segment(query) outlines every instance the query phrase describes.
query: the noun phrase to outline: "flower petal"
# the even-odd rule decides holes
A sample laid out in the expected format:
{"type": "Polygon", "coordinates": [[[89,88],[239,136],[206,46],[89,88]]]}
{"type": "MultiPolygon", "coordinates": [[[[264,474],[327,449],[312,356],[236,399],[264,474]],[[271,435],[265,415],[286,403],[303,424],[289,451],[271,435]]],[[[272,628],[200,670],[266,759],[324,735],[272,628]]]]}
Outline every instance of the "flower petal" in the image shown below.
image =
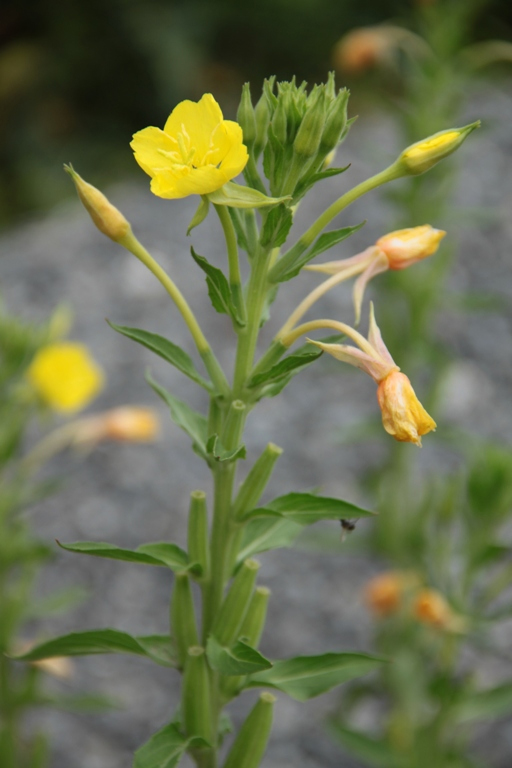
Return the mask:
{"type": "Polygon", "coordinates": [[[168,152],[174,152],[177,148],[177,142],[160,129],[155,127],[148,127],[134,134],[130,145],[134,152],[135,159],[145,172],[152,177],[162,169],[170,169],[173,164],[172,160],[163,153],[168,152]]]}
{"type": "Polygon", "coordinates": [[[380,382],[377,392],[377,396],[382,415],[383,428],[397,440],[403,442],[412,442],[421,447],[421,436],[435,429],[437,425],[420,403],[407,376],[397,371],[393,371],[380,382]]]}
{"type": "Polygon", "coordinates": [[[172,137],[182,133],[184,127],[190,139],[191,146],[195,147],[199,157],[203,157],[210,148],[210,138],[214,130],[223,119],[223,114],[217,102],[211,94],[205,94],[197,103],[189,100],[181,101],[171,113],[164,126],[164,132],[172,137]]]}

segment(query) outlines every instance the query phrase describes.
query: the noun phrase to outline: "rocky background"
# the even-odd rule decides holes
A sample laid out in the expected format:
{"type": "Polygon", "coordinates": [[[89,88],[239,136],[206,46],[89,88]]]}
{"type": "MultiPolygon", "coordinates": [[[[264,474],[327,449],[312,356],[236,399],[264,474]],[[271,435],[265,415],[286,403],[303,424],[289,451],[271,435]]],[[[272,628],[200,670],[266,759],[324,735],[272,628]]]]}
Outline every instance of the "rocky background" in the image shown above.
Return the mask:
{"type": "MultiPolygon", "coordinates": [[[[160,412],[163,424],[161,442],[152,446],[103,445],[83,461],[68,455],[53,463],[50,471],[66,478],[62,492],[28,512],[38,534],[47,541],[103,540],[130,547],[160,538],[185,544],[188,494],[198,487],[210,492],[208,470],[190,449],[188,437],[173,424],[143,377],[148,365],[159,382],[197,408],[205,408],[204,391],[196,391],[180,373],[109,328],[104,318],[167,335],[194,356],[194,348],[186,328],[158,282],[131,256],[97,233],[79,203],[67,203],[42,220],[28,221],[0,238],[0,289],[9,310],[33,318],[45,318],[59,302],[69,303],[76,317],[72,336],[88,344],[108,375],[108,385],[90,412],[126,403],[153,404],[160,412]]],[[[460,213],[452,225],[460,244],[452,279],[454,290],[497,294],[503,301],[499,312],[463,314],[451,311],[438,318],[438,330],[453,348],[453,367],[446,383],[443,411],[433,415],[441,427],[454,424],[509,444],[512,430],[512,335],[510,305],[512,294],[512,95],[502,88],[488,89],[475,95],[465,123],[482,116],[485,127],[460,150],[462,170],[457,203],[460,213]]],[[[357,481],[379,456],[380,446],[362,442],[354,446],[341,443],[342,431],[377,412],[373,381],[325,357],[295,378],[281,398],[265,400],[249,420],[247,438],[249,460],[253,460],[269,440],[285,448],[268,491],[269,496],[321,485],[323,492],[365,505],[357,481]]],[[[323,552],[310,536],[297,548],[262,555],[261,581],[272,589],[269,620],[261,651],[272,658],[334,650],[371,650],[371,622],[361,602],[361,587],[381,566],[357,554],[357,543],[340,546],[338,525],[318,527],[333,546],[323,552]]],[[[127,768],[134,750],[170,718],[178,702],[178,675],[135,657],[96,656],[76,660],[71,682],[49,684],[64,691],[100,692],[119,701],[120,708],[101,714],[42,713],[34,715],[34,723],[50,732],[53,745],[52,768],[127,768]]],[[[78,629],[111,626],[137,635],[166,632],[171,576],[162,569],[72,555],[55,549],[55,558],[42,575],[38,588],[41,598],[64,586],[85,587],[88,597],[75,610],[29,628],[39,639],[78,629]]],[[[190,244],[216,264],[223,265],[223,238],[219,223],[212,215],[187,239],[185,232],[198,200],[166,201],[153,197],[143,176],[138,184],[107,189],[110,199],[126,214],[140,240],[171,274],[192,305],[224,365],[230,366],[232,337],[229,321],[211,310],[202,275],[189,256],[190,244]]],[[[356,768],[357,764],[328,738],[323,723],[340,698],[336,692],[303,705],[278,695],[275,728],[263,768],[356,768]]],[[[340,193],[393,160],[397,150],[387,121],[376,112],[361,116],[337,160],[340,165],[352,162],[349,173],[323,183],[298,212],[296,227],[298,233],[340,193]]],[[[390,211],[383,195],[373,192],[342,215],[344,225],[368,219],[367,225],[331,258],[353,255],[390,229],[390,211]]],[[[512,733],[499,723],[477,735],[477,747],[496,768],[509,768],[512,757],[512,733]]],[[[306,274],[284,285],[266,332],[269,337],[318,278],[306,274]]],[[[351,321],[350,290],[345,286],[328,294],[317,314],[351,321]]],[[[500,679],[504,672],[503,660],[479,670],[486,683],[500,679]]],[[[436,435],[429,435],[421,454],[426,466],[436,463],[436,435]]],[[[232,714],[235,722],[251,703],[253,694],[247,693],[232,714]]],[[[77,168],[87,178],[88,168],[77,168]]]]}

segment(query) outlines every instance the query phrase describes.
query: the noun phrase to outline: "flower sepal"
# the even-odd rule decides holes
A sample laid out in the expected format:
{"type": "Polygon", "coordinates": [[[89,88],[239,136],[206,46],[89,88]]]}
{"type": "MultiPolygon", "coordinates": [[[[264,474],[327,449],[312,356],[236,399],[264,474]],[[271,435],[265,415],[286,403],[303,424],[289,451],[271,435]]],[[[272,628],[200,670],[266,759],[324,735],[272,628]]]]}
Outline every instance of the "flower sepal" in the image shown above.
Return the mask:
{"type": "Polygon", "coordinates": [[[231,182],[227,182],[219,189],[205,195],[205,198],[215,205],[221,205],[245,209],[254,208],[273,207],[291,200],[291,196],[275,197],[269,197],[255,189],[231,182]]]}

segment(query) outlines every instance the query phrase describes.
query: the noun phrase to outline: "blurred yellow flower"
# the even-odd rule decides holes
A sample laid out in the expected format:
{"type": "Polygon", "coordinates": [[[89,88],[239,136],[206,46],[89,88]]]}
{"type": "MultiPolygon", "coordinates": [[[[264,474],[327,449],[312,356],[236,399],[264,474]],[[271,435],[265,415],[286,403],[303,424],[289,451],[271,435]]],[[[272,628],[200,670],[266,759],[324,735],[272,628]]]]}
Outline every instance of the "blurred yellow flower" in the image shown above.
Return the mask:
{"type": "Polygon", "coordinates": [[[402,574],[398,572],[387,572],[379,575],[370,580],[366,585],[364,591],[364,598],[370,610],[377,616],[386,616],[391,614],[397,612],[400,607],[404,585],[404,580],[402,574]]]}
{"type": "Polygon", "coordinates": [[[155,127],[148,127],[136,133],[131,144],[137,162],[151,178],[151,191],[157,196],[168,199],[180,198],[193,194],[205,195],[219,189],[242,171],[248,160],[247,148],[243,143],[242,129],[236,122],[224,120],[221,109],[211,94],[205,94],[197,103],[186,100],[177,105],[167,120],[163,130],[155,127]]]}
{"type": "Polygon", "coordinates": [[[450,607],[443,596],[435,590],[427,588],[423,588],[417,595],[414,606],[414,613],[416,618],[421,622],[442,628],[449,628],[453,615],[450,607]]]}
{"type": "Polygon", "coordinates": [[[421,447],[421,436],[435,429],[437,425],[420,403],[407,376],[396,370],[388,374],[379,384],[377,391],[378,402],[382,413],[382,421],[385,430],[399,442],[412,442],[421,447]]]}
{"type": "Polygon", "coordinates": [[[82,409],[95,397],[102,387],[104,379],[102,371],[92,358],[87,348],[82,344],[74,342],[64,342],[46,345],[37,352],[27,371],[27,377],[29,382],[39,396],[50,408],[63,413],[71,413],[82,409]]]}
{"type": "Polygon", "coordinates": [[[151,408],[140,406],[122,406],[117,408],[81,419],[76,422],[71,438],[72,444],[78,446],[82,445],[91,446],[103,440],[109,440],[125,442],[153,442],[160,434],[160,424],[157,413],[151,408]]]}

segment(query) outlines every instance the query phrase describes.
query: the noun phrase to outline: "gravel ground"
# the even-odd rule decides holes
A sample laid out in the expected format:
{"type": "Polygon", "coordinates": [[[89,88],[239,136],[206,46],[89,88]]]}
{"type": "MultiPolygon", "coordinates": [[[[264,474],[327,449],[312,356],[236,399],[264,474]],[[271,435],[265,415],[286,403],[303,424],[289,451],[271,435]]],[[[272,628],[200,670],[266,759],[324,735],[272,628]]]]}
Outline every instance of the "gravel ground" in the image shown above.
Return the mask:
{"type": "MultiPolygon", "coordinates": [[[[45,540],[107,540],[126,547],[160,539],[185,542],[187,499],[195,487],[210,491],[209,477],[200,459],[190,452],[188,437],[172,424],[143,379],[148,365],[161,383],[199,409],[205,406],[203,393],[195,391],[181,375],[132,342],[113,333],[103,318],[161,333],[195,355],[187,330],[158,283],[135,259],[98,234],[79,205],[69,202],[44,219],[30,222],[0,238],[0,275],[2,292],[10,310],[36,318],[44,317],[60,302],[70,302],[76,317],[72,336],[89,344],[108,375],[108,386],[90,410],[94,411],[124,403],[150,403],[160,410],[164,424],[162,440],[156,446],[104,445],[81,463],[67,455],[51,467],[68,479],[61,494],[39,505],[32,514],[35,529],[45,540]]],[[[254,459],[270,439],[285,448],[269,489],[269,496],[320,485],[324,492],[364,504],[357,478],[379,456],[379,446],[338,444],[341,431],[376,411],[372,380],[325,360],[296,378],[281,398],[264,401],[249,422],[247,440],[249,459],[254,459]]],[[[360,587],[379,567],[353,552],[331,554],[312,550],[285,550],[263,555],[262,580],[272,591],[269,625],[261,650],[272,657],[337,650],[370,650],[371,626],[360,602],[360,587]]],[[[51,732],[54,748],[51,768],[127,768],[134,749],[169,718],[177,703],[178,676],[134,657],[97,656],[77,660],[69,691],[103,692],[121,701],[122,709],[95,716],[47,712],[36,720],[51,732]]],[[[466,144],[458,203],[463,209],[483,207],[491,213],[483,226],[462,228],[460,255],[452,277],[455,289],[496,293],[508,301],[512,296],[511,222],[512,192],[512,96],[501,90],[481,92],[467,117],[488,116],[488,127],[466,144]]],[[[64,586],[81,585],[89,595],[79,608],[37,626],[38,635],[49,636],[79,628],[111,626],[139,635],[166,631],[170,577],[160,569],[86,558],[58,551],[37,585],[41,596],[64,586]]],[[[454,363],[446,387],[443,412],[436,414],[436,421],[466,425],[487,436],[510,442],[512,368],[510,311],[495,314],[451,315],[440,319],[440,329],[454,350],[454,363]]],[[[213,262],[223,264],[222,231],[212,215],[187,239],[185,232],[198,200],[164,201],[152,196],[143,177],[139,185],[109,189],[109,198],[123,210],[141,241],[166,267],[188,298],[225,365],[231,364],[229,321],[212,313],[202,279],[188,252],[190,243],[213,262]]],[[[356,768],[326,736],[321,723],[338,697],[335,693],[303,705],[279,695],[275,728],[263,768],[356,768]]],[[[323,183],[311,200],[303,204],[296,219],[298,233],[340,193],[394,158],[395,150],[385,120],[372,114],[360,118],[338,161],[352,160],[350,173],[323,183]]],[[[367,218],[369,224],[338,252],[347,256],[365,247],[386,230],[387,205],[375,193],[355,204],[342,220],[349,225],[367,218]]],[[[306,274],[283,288],[268,334],[275,330],[315,280],[306,274]]],[[[496,768],[511,766],[512,737],[497,729],[481,734],[485,744],[493,744],[496,768]]],[[[349,319],[351,312],[348,288],[326,297],[320,314],[349,319]]],[[[421,455],[426,464],[435,462],[435,437],[429,437],[421,455]]],[[[333,525],[324,530],[336,539],[339,530],[333,525]]],[[[240,705],[240,712],[253,700],[247,694],[240,705]]],[[[489,676],[504,674],[490,668],[489,676]]]]}

